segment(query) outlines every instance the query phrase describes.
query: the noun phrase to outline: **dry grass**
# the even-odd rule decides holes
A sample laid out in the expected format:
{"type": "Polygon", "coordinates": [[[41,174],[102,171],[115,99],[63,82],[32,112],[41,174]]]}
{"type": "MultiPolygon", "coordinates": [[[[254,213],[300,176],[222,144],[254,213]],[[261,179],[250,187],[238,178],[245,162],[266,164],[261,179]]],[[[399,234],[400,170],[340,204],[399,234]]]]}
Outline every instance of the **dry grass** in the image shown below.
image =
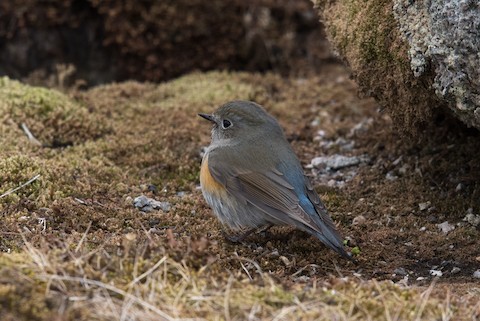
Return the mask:
{"type": "MultiPolygon", "coordinates": [[[[210,265],[194,268],[190,267],[186,261],[177,261],[167,256],[147,259],[139,255],[139,251],[131,248],[129,252],[119,256],[98,248],[88,252],[86,243],[79,247],[75,244],[62,244],[64,249],[53,248],[45,243],[39,247],[26,242],[22,254],[3,254],[0,259],[2,275],[15,275],[11,280],[2,279],[0,290],[4,304],[24,290],[30,290],[23,295],[45,315],[70,319],[74,316],[91,320],[310,320],[451,320],[456,308],[447,298],[442,300],[430,297],[435,283],[425,290],[398,286],[389,281],[363,281],[359,279],[331,277],[327,280],[318,280],[310,284],[296,284],[286,287],[268,273],[261,270],[258,263],[247,258],[235,257],[238,268],[220,273],[210,265]],[[30,287],[17,282],[26,279],[30,287]]],[[[7,307],[4,317],[18,312],[7,307]]],[[[132,242],[125,237],[124,242],[132,242]]]]}

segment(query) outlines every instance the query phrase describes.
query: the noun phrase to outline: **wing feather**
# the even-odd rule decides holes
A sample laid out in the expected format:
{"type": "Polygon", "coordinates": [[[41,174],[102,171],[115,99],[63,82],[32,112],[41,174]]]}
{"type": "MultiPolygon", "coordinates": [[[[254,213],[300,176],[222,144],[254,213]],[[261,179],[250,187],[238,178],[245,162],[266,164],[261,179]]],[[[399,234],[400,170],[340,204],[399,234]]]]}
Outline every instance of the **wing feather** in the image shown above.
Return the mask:
{"type": "Polygon", "coordinates": [[[270,217],[273,223],[280,223],[297,226],[305,226],[315,231],[318,230],[315,223],[300,205],[300,201],[293,186],[286,180],[282,173],[275,168],[270,169],[264,173],[260,173],[246,170],[241,170],[234,168],[225,166],[213,158],[209,158],[208,164],[210,172],[217,181],[224,185],[228,192],[238,200],[251,204],[263,212],[270,217]]]}

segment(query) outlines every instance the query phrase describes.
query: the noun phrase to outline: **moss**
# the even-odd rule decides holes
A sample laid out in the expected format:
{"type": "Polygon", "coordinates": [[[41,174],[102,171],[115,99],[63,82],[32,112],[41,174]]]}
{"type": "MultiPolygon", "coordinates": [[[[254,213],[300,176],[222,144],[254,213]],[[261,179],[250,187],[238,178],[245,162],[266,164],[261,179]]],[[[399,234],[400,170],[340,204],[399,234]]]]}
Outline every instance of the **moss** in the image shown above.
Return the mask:
{"type": "Polygon", "coordinates": [[[419,126],[432,119],[436,107],[440,105],[433,92],[430,88],[433,78],[431,74],[426,74],[419,78],[415,78],[410,68],[410,63],[408,55],[408,45],[399,34],[398,25],[393,15],[392,0],[380,0],[366,1],[360,0],[336,1],[316,0],[316,6],[325,23],[327,32],[331,41],[340,54],[348,63],[351,68],[356,79],[364,93],[377,99],[380,104],[387,109],[394,120],[394,125],[402,132],[406,134],[420,134],[419,126]]]}
{"type": "Polygon", "coordinates": [[[2,204],[19,202],[18,201],[23,198],[28,198],[35,202],[45,186],[45,180],[48,181],[49,177],[48,171],[44,168],[46,164],[36,157],[29,157],[25,155],[15,155],[10,157],[0,158],[0,194],[4,194],[8,191],[18,187],[38,175],[41,176],[36,180],[6,197],[0,198],[0,209],[2,204]]]}
{"type": "Polygon", "coordinates": [[[96,139],[109,131],[108,121],[106,119],[93,115],[86,107],[70,99],[66,96],[58,91],[37,87],[28,86],[16,81],[4,77],[0,79],[0,117],[4,119],[10,119],[12,124],[19,126],[23,123],[25,123],[34,136],[43,144],[50,147],[60,147],[80,143],[90,139],[96,139]]]}
{"type": "Polygon", "coordinates": [[[210,108],[218,106],[228,101],[235,100],[255,100],[265,92],[263,88],[255,86],[247,82],[248,74],[237,73],[233,78],[230,72],[211,72],[209,73],[198,73],[190,74],[160,85],[152,95],[149,100],[157,101],[162,108],[171,108],[175,107],[180,108],[187,104],[191,107],[198,106],[204,108],[210,108]],[[245,77],[245,81],[241,80],[245,77]]]}
{"type": "Polygon", "coordinates": [[[30,258],[23,254],[0,254],[0,316],[4,319],[14,316],[17,318],[28,320],[46,320],[56,315],[50,308],[48,300],[45,296],[46,287],[45,284],[40,284],[36,282],[31,282],[32,274],[30,268],[32,268],[30,258]],[[23,278],[17,276],[22,274],[23,278]]]}

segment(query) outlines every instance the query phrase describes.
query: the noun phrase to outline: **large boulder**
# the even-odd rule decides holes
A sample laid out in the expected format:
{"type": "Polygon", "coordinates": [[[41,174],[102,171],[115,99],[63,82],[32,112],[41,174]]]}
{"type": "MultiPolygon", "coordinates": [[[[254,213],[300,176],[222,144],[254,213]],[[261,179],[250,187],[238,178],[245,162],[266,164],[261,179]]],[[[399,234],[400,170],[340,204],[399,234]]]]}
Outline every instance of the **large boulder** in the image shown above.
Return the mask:
{"type": "Polygon", "coordinates": [[[388,109],[399,127],[411,129],[430,119],[434,109],[439,106],[448,107],[453,114],[467,125],[480,129],[480,7],[478,1],[468,0],[411,1],[407,0],[338,1],[332,0],[314,0],[315,6],[326,27],[327,34],[340,56],[346,60],[359,84],[364,91],[378,99],[381,105],[388,109]]]}

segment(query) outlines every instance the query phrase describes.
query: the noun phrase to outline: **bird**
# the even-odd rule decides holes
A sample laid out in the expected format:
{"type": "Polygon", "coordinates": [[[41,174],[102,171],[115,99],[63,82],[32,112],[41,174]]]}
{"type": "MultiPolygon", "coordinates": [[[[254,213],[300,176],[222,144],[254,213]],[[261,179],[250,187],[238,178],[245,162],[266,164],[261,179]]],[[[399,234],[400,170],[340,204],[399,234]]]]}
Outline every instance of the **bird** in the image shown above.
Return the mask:
{"type": "Polygon", "coordinates": [[[328,247],[346,259],[353,260],[350,254],[346,251],[341,237],[319,196],[313,188],[309,179],[304,173],[300,162],[293,150],[277,120],[262,107],[254,102],[237,100],[223,104],[212,114],[199,113],[198,115],[212,123],[211,142],[204,154],[200,170],[200,183],[203,196],[222,225],[234,231],[246,231],[245,236],[258,229],[278,225],[292,226],[313,235],[328,247]]]}

